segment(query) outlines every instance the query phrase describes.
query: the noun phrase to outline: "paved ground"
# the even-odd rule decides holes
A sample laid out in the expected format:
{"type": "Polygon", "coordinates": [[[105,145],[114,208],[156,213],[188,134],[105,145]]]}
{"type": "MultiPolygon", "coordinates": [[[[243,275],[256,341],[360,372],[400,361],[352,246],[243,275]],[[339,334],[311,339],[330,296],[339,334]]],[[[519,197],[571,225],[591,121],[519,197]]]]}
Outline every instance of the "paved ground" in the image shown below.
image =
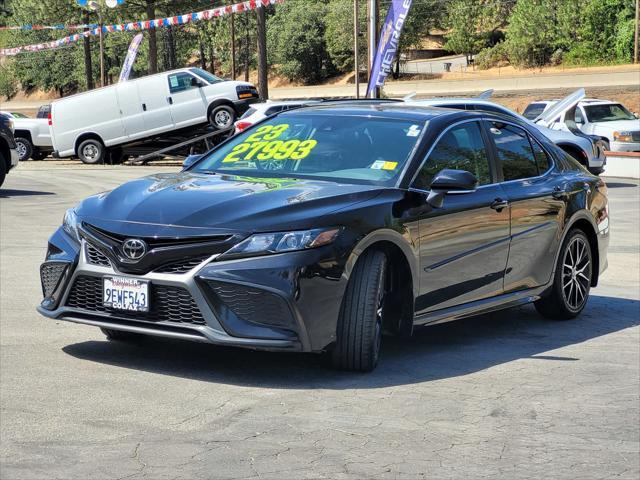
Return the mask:
{"type": "Polygon", "coordinates": [[[44,255],[47,236],[59,223],[65,209],[85,195],[108,188],[154,169],[49,166],[30,162],[10,174],[0,195],[0,477],[4,479],[201,478],[487,478],[498,479],[541,478],[566,479],[639,478],[640,244],[639,184],[628,180],[609,180],[613,236],[609,258],[610,266],[580,320],[557,323],[543,320],[529,307],[425,329],[407,343],[385,338],[380,368],[368,375],[331,372],[316,356],[259,353],[163,340],[150,340],[138,346],[106,342],[97,329],[43,319],[33,311],[41,296],[37,268],[44,255]]]}

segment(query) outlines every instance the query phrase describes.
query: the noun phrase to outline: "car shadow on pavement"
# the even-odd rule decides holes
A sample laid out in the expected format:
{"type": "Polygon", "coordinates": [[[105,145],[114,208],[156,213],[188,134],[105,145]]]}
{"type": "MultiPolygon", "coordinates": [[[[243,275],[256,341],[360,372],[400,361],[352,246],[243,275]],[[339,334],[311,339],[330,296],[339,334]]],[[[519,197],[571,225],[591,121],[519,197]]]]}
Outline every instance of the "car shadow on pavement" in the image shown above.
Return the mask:
{"type": "Polygon", "coordinates": [[[65,346],[64,352],[79,359],[120,367],[207,382],[270,388],[345,389],[376,388],[424,382],[465,375],[519,359],[531,358],[541,361],[580,361],[580,358],[566,357],[554,350],[620,331],[640,324],[640,301],[620,298],[592,296],[586,309],[579,318],[568,321],[551,321],[543,319],[531,305],[419,329],[410,340],[387,336],[383,341],[380,363],[374,372],[367,374],[332,371],[323,356],[312,354],[261,352],[151,337],[136,343],[125,343],[102,341],[88,341],[65,346]]]}
{"type": "Polygon", "coordinates": [[[40,191],[23,190],[7,189],[0,189],[0,198],[5,198],[27,196],[53,195],[56,194],[52,192],[40,191]]]}

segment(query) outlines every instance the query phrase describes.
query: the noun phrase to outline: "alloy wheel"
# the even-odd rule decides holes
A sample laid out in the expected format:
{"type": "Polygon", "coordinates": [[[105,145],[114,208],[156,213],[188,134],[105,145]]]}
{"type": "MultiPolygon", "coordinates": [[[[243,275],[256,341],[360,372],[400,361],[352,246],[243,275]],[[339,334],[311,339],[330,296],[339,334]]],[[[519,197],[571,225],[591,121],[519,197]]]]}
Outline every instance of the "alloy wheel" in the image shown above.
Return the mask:
{"type": "Polygon", "coordinates": [[[231,119],[231,115],[225,110],[221,110],[215,114],[214,119],[215,125],[221,128],[223,128],[229,126],[231,119]]]}
{"type": "Polygon", "coordinates": [[[99,153],[98,149],[95,145],[89,144],[90,145],[86,145],[83,149],[83,156],[89,160],[94,160],[98,157],[99,153]]]}
{"type": "Polygon", "coordinates": [[[574,311],[580,310],[586,301],[591,281],[591,268],[590,247],[582,237],[576,237],[571,240],[564,253],[564,257],[562,267],[562,290],[564,299],[568,307],[574,311]]]}
{"type": "Polygon", "coordinates": [[[25,159],[25,157],[27,153],[27,149],[26,145],[22,142],[20,141],[16,141],[16,151],[19,155],[19,159],[21,160],[25,159]]]}

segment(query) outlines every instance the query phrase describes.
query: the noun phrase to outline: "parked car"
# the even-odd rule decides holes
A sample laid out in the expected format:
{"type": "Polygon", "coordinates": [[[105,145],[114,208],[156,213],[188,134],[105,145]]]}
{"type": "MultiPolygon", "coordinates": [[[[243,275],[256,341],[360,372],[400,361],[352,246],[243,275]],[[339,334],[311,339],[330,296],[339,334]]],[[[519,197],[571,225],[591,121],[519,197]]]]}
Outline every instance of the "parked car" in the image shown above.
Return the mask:
{"type": "Polygon", "coordinates": [[[244,113],[240,119],[235,122],[235,133],[239,133],[254,124],[276,113],[304,106],[316,104],[322,102],[319,100],[293,100],[291,101],[269,101],[261,103],[255,103],[244,113]]]}
{"type": "Polygon", "coordinates": [[[13,134],[13,119],[6,115],[0,113],[0,185],[1,187],[9,171],[17,165],[19,161],[13,134]]]}
{"type": "Polygon", "coordinates": [[[84,163],[98,163],[103,161],[109,149],[116,149],[129,143],[171,132],[176,132],[209,122],[214,128],[222,130],[232,127],[236,118],[247,110],[250,104],[259,100],[258,92],[251,83],[236,81],[225,81],[199,68],[185,68],[148,76],[85,92],[54,101],[51,106],[51,132],[55,156],[66,157],[77,155],[84,163]]]}
{"type": "MultiPolygon", "coordinates": [[[[527,122],[538,130],[589,170],[592,174],[601,174],[606,163],[606,157],[596,138],[592,138],[578,131],[574,133],[555,130],[549,128],[544,124],[538,124],[499,104],[483,98],[435,98],[433,99],[411,100],[407,102],[418,105],[472,110],[480,110],[498,113],[527,122]]],[[[567,109],[576,104],[578,100],[572,100],[570,96],[563,100],[568,100],[567,109]]]]}
{"type": "MultiPolygon", "coordinates": [[[[578,128],[584,133],[594,135],[602,139],[606,150],[630,152],[640,152],[640,119],[620,103],[607,100],[585,99],[578,103],[575,112],[569,120],[574,121],[578,128]]],[[[528,118],[533,116],[537,117],[547,111],[552,106],[556,104],[558,100],[536,101],[529,104],[523,114],[528,118]]],[[[567,130],[568,112],[564,112],[555,119],[550,128],[562,130],[567,130]]]]}
{"type": "Polygon", "coordinates": [[[41,160],[50,154],[53,150],[48,120],[41,118],[30,118],[25,115],[5,112],[0,112],[9,115],[13,120],[15,130],[14,135],[18,153],[21,161],[30,159],[41,160]]]}
{"type": "Polygon", "coordinates": [[[110,340],[125,339],[145,334],[257,349],[329,353],[335,367],[368,372],[377,365],[383,331],[409,335],[415,325],[432,324],[532,302],[544,316],[567,319],[577,316],[585,306],[590,291],[605,268],[609,237],[607,187],[529,124],[505,115],[393,104],[342,104],[283,111],[227,140],[178,173],[157,174],[123,184],[112,191],[91,196],[66,213],[62,226],[53,234],[41,273],[44,299],[37,310],[46,317],[101,327],[110,340]]]}

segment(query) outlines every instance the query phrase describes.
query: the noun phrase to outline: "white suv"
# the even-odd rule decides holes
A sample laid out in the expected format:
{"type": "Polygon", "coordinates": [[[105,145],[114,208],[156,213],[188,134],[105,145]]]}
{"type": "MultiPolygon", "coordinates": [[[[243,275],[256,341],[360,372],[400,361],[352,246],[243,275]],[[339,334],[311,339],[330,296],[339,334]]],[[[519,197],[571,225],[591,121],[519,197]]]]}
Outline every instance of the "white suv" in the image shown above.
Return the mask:
{"type": "MultiPolygon", "coordinates": [[[[586,99],[578,103],[574,119],[575,123],[582,132],[600,137],[604,142],[605,148],[615,151],[630,152],[640,152],[640,120],[620,103],[606,100],[586,99]]],[[[524,112],[524,116],[530,119],[536,118],[555,104],[556,100],[551,101],[536,101],[528,105],[524,112]]],[[[567,112],[563,112],[549,127],[558,130],[567,130],[566,121],[567,112]]]]}

